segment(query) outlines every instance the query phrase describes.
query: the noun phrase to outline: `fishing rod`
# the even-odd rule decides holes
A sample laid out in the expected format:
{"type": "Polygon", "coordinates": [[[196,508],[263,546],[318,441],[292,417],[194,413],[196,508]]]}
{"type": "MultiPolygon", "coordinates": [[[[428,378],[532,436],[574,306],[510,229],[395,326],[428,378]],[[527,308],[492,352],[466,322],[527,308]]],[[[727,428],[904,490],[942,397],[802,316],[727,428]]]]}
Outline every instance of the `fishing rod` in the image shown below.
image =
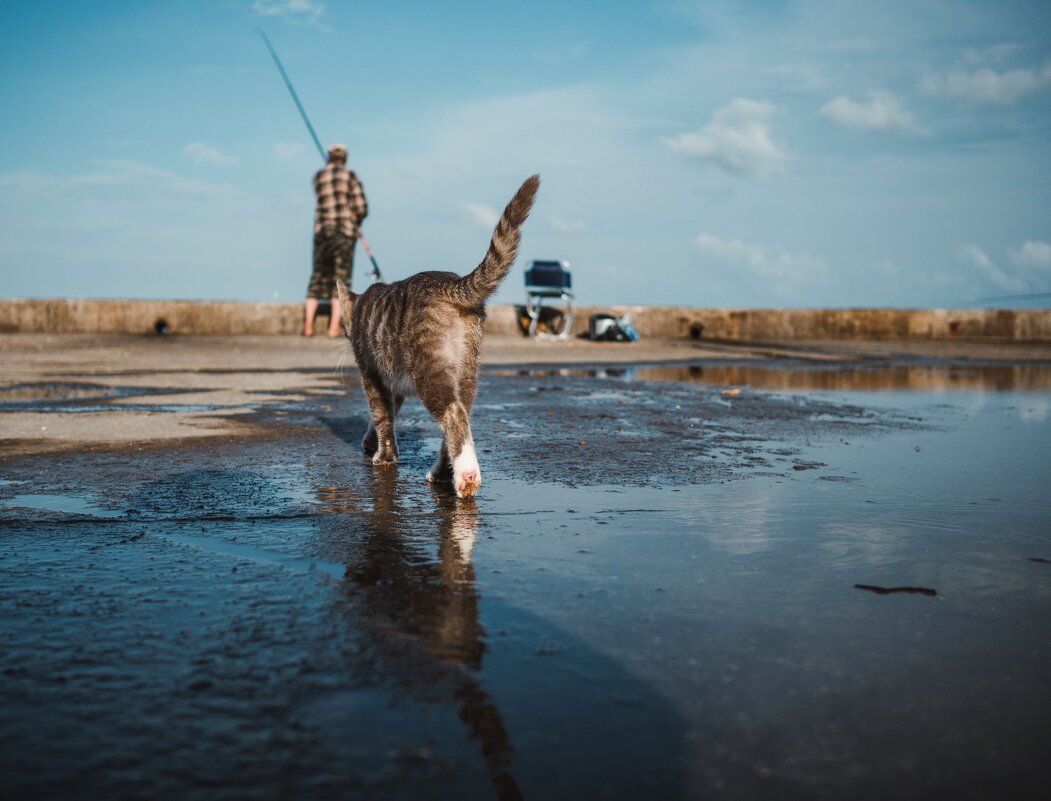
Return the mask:
{"type": "Polygon", "coordinates": [[[1037,300],[1051,298],[1051,292],[1038,292],[1018,295],[1009,295],[986,297],[963,302],[957,305],[968,305],[999,302],[1007,302],[1037,300]]]}
{"type": "MultiPolygon", "coordinates": [[[[268,37],[261,28],[256,28],[267,48],[310,134],[322,160],[327,162],[327,154],[305,110],[293,85],[276,51],[268,37]]],[[[364,234],[359,228],[359,239],[369,258],[373,267],[371,275],[375,283],[383,280],[381,272],[377,261],[364,234]]]]}

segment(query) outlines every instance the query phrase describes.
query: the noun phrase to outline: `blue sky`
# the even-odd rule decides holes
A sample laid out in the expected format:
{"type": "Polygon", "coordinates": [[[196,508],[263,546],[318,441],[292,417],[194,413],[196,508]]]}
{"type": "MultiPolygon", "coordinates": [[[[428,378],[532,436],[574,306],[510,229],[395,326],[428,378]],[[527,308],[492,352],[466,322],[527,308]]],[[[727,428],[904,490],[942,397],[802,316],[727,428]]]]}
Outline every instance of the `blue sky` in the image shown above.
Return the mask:
{"type": "MultiPolygon", "coordinates": [[[[426,268],[468,272],[483,256],[495,216],[525,177],[540,171],[543,187],[524,234],[522,257],[570,259],[578,299],[585,304],[631,303],[745,307],[928,306],[972,305],[976,299],[1051,291],[1051,3],[930,0],[837,3],[787,0],[616,2],[317,2],[313,0],[186,0],[182,2],[44,2],[5,2],[0,11],[0,296],[301,300],[309,275],[313,197],[309,181],[319,159],[256,29],[270,35],[324,143],[345,141],[372,208],[364,230],[391,281],[426,268]]],[[[519,302],[523,288],[519,271],[499,290],[496,301],[519,302]]],[[[367,260],[359,247],[354,286],[362,290],[367,260]]]]}

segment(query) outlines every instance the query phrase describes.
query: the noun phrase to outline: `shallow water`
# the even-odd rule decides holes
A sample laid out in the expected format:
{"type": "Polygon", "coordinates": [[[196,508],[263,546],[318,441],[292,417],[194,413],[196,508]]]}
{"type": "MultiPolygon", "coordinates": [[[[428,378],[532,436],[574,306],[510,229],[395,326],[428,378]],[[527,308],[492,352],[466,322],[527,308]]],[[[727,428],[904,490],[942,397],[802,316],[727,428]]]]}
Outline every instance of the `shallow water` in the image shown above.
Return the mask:
{"type": "Polygon", "coordinates": [[[879,392],[829,391],[783,397],[749,388],[737,397],[698,384],[642,384],[636,376],[485,374],[474,420],[485,482],[476,504],[422,482],[435,448],[434,430],[415,406],[406,409],[398,468],[375,470],[356,451],[364,423],[356,399],[347,399],[340,421],[320,417],[298,440],[153,454],[67,455],[6,464],[0,491],[0,709],[0,769],[21,797],[502,798],[817,798],[1044,797],[1051,702],[1051,499],[1051,393],[1007,390],[902,391],[894,379],[879,392]],[[857,586],[929,590],[880,594],[857,586]]]}
{"type": "Polygon", "coordinates": [[[18,384],[0,388],[0,414],[7,412],[44,412],[54,414],[86,414],[134,412],[165,413],[188,413],[216,411],[223,408],[249,408],[246,404],[235,405],[193,404],[131,403],[128,399],[178,393],[178,390],[132,386],[115,386],[84,382],[42,382],[18,384]]]}
{"type": "Polygon", "coordinates": [[[671,365],[636,365],[596,368],[520,368],[497,370],[497,374],[538,376],[546,375],[602,377],[636,381],[681,382],[721,386],[747,386],[764,389],[788,391],[862,391],[867,392],[901,390],[934,392],[987,390],[1000,391],[1051,391],[1051,364],[1036,362],[1017,364],[966,362],[955,363],[929,362],[890,363],[883,361],[864,362],[848,366],[810,361],[788,362],[781,360],[732,363],[708,361],[671,365]]]}
{"type": "Polygon", "coordinates": [[[1,506],[14,510],[39,510],[70,515],[94,517],[119,517],[122,513],[104,509],[91,499],[74,495],[44,494],[20,494],[4,500],[1,506]]]}

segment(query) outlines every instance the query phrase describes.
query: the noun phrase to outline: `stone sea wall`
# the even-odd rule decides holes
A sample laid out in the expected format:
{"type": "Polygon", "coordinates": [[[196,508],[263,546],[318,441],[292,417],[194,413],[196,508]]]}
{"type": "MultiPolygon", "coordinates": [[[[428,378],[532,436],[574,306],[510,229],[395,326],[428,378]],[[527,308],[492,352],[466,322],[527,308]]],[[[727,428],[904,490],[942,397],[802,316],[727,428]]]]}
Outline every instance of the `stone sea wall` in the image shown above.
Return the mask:
{"type": "MultiPolygon", "coordinates": [[[[615,306],[577,308],[572,333],[586,332],[591,313],[628,314],[643,338],[729,340],[760,342],[839,339],[914,340],[953,339],[983,341],[1051,342],[1051,309],[724,309],[677,307],[615,306]]],[[[269,303],[198,301],[16,299],[0,301],[0,333],[238,335],[295,335],[301,331],[303,308],[301,303],[269,303]]],[[[520,312],[515,306],[498,304],[488,307],[488,331],[498,334],[514,334],[520,332],[520,312]]]]}

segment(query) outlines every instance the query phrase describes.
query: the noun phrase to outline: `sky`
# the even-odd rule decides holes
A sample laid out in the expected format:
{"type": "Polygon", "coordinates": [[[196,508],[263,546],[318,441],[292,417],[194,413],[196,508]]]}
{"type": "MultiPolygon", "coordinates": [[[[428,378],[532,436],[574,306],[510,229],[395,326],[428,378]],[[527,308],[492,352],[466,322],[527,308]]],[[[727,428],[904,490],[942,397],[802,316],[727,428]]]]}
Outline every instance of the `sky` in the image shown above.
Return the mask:
{"type": "MultiPolygon", "coordinates": [[[[0,297],[131,298],[300,301],[310,273],[313,207],[312,176],[321,160],[256,29],[264,29],[277,50],[323,143],[345,142],[371,206],[364,230],[388,281],[431,268],[466,273],[481,260],[499,212],[527,176],[540,172],[543,186],[524,232],[519,264],[493,301],[522,302],[522,271],[532,259],[568,259],[578,303],[712,307],[852,307],[1051,306],[1051,4],[1044,2],[741,0],[402,2],[228,0],[39,2],[0,6],[0,297]]],[[[352,286],[366,288],[368,260],[359,245],[352,286]]]]}

